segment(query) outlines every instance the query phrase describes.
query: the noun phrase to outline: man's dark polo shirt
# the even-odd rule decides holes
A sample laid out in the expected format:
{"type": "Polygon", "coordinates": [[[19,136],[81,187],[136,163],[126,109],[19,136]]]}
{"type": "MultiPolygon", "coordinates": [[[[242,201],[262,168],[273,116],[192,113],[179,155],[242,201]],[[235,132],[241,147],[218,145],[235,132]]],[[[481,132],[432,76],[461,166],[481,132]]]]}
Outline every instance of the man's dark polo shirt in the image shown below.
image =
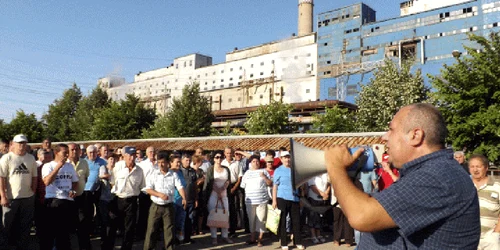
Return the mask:
{"type": "Polygon", "coordinates": [[[400,179],[384,191],[372,194],[389,214],[398,227],[373,233],[362,233],[359,249],[473,249],[477,249],[480,236],[480,227],[479,204],[476,190],[470,178],[457,161],[453,159],[453,150],[440,150],[406,163],[400,171],[400,179]]]}

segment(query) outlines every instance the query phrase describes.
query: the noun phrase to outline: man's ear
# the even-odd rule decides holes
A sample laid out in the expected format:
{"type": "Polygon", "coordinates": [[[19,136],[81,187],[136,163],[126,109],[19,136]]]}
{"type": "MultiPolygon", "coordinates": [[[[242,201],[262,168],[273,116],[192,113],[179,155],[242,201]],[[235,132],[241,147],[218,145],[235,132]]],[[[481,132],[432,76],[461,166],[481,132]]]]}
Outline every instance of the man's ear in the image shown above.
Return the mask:
{"type": "Polygon", "coordinates": [[[423,130],[419,128],[415,128],[411,130],[405,135],[405,139],[410,145],[414,146],[417,146],[423,144],[424,142],[424,140],[425,134],[423,130]]]}

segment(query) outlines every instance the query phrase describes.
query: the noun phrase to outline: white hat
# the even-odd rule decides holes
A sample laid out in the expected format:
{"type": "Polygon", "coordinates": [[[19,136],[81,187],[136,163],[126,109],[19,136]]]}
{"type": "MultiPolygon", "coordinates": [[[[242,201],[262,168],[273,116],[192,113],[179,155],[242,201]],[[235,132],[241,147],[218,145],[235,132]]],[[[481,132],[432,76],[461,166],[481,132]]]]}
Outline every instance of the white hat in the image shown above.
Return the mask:
{"type": "Polygon", "coordinates": [[[290,153],[287,151],[282,151],[280,155],[280,157],[283,157],[290,156],[290,153]]]}
{"type": "Polygon", "coordinates": [[[19,134],[15,136],[13,140],[13,142],[19,143],[24,142],[28,142],[28,140],[26,136],[22,134],[19,134]]]}

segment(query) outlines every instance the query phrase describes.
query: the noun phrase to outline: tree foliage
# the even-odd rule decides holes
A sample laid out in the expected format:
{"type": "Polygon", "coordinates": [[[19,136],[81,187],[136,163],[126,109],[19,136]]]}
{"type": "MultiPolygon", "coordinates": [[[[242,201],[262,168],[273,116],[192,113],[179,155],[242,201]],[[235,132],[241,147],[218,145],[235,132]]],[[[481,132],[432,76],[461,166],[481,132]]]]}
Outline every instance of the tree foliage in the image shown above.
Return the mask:
{"type": "Polygon", "coordinates": [[[91,138],[102,140],[136,139],[140,138],[142,130],[149,128],[153,124],[156,117],[155,110],[145,107],[138,98],[132,95],[127,95],[125,99],[118,102],[111,102],[110,106],[101,110],[95,114],[95,118],[90,135],[91,138]]]}
{"type": "Polygon", "coordinates": [[[313,127],[312,132],[325,133],[334,133],[351,132],[355,131],[355,125],[354,114],[349,109],[345,108],[341,108],[337,106],[332,107],[334,108],[325,108],[325,114],[313,114],[313,127]]]}
{"type": "Polygon", "coordinates": [[[402,62],[401,67],[395,62],[387,58],[383,65],[377,69],[367,85],[361,86],[361,91],[356,99],[356,103],[358,107],[357,116],[357,130],[363,132],[369,132],[384,131],[388,129],[388,124],[391,120],[394,114],[402,107],[414,103],[427,101],[429,89],[424,85],[424,81],[420,69],[412,73],[412,60],[407,60],[402,62]]]}
{"type": "Polygon", "coordinates": [[[42,122],[36,119],[35,113],[27,114],[22,110],[18,110],[16,114],[15,118],[6,126],[8,131],[8,138],[13,138],[17,134],[23,134],[27,137],[30,142],[41,142],[44,137],[44,133],[42,122]]]}
{"type": "Polygon", "coordinates": [[[110,107],[111,101],[106,92],[98,86],[93,89],[90,95],[83,97],[80,101],[74,116],[70,121],[71,132],[73,140],[81,141],[82,140],[97,140],[101,138],[92,138],[91,133],[94,123],[96,115],[101,112],[106,108],[110,107]]]}
{"type": "Polygon", "coordinates": [[[432,85],[437,91],[432,94],[433,100],[440,109],[447,122],[449,133],[449,139],[456,150],[465,148],[470,152],[485,154],[490,160],[498,162],[500,155],[500,41],[500,33],[491,33],[489,38],[469,34],[469,39],[477,44],[477,48],[465,47],[468,55],[456,59],[456,63],[450,66],[446,65],[441,71],[441,75],[436,77],[430,76],[432,85]]]}
{"type": "Polygon", "coordinates": [[[295,127],[292,121],[290,121],[289,116],[290,113],[293,109],[293,105],[289,104],[285,104],[277,101],[273,101],[267,105],[261,105],[256,111],[249,113],[247,121],[244,126],[248,130],[249,134],[284,134],[293,132],[295,127]]]}
{"type": "Polygon", "coordinates": [[[200,95],[200,88],[198,83],[193,83],[185,86],[182,92],[182,97],[173,99],[172,107],[165,116],[159,118],[151,128],[143,132],[143,137],[146,138],[171,137],[185,137],[208,136],[211,132],[211,126],[215,118],[211,112],[209,100],[208,98],[200,95]]]}
{"type": "Polygon", "coordinates": [[[44,114],[42,118],[46,126],[45,132],[47,136],[53,138],[54,141],[69,141],[73,139],[72,136],[70,121],[74,118],[75,113],[77,109],[82,96],[81,90],[79,88],[75,83],[71,88],[64,91],[63,96],[59,99],[55,100],[53,104],[49,105],[48,113],[44,114]]]}

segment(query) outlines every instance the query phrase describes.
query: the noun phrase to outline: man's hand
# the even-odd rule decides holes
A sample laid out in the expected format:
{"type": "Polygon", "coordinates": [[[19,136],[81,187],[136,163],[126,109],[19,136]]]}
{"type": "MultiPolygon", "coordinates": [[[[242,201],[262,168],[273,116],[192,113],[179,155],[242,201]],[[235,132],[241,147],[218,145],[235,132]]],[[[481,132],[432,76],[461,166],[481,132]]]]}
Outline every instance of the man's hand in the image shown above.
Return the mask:
{"type": "Polygon", "coordinates": [[[168,201],[168,195],[167,195],[163,193],[158,197],[161,199],[166,201],[167,199],[168,201]]]}
{"type": "Polygon", "coordinates": [[[198,208],[198,204],[199,204],[198,200],[195,200],[194,207],[194,208],[198,208]]]}
{"type": "Polygon", "coordinates": [[[232,188],[231,189],[230,191],[232,195],[233,194],[235,193],[237,189],[236,186],[232,188]]]}
{"type": "Polygon", "coordinates": [[[66,162],[66,159],[62,159],[64,160],[59,161],[55,167],[55,169],[59,170],[59,169],[63,167],[66,162]]]}
{"type": "Polygon", "coordinates": [[[76,196],[76,191],[72,190],[70,190],[69,193],[69,197],[71,198],[75,198],[76,196]]]}
{"type": "Polygon", "coordinates": [[[325,150],[325,161],[327,169],[329,173],[332,171],[341,169],[345,171],[353,165],[359,157],[363,154],[364,150],[363,148],[358,149],[353,155],[351,155],[346,145],[335,145],[326,149],[325,150]]]}
{"type": "Polygon", "coordinates": [[[182,203],[184,210],[186,209],[187,205],[187,203],[185,199],[182,199],[182,203]]]}
{"type": "Polygon", "coordinates": [[[6,197],[2,196],[1,198],[0,205],[3,207],[8,207],[10,206],[9,201],[6,197]]]}
{"type": "Polygon", "coordinates": [[[387,162],[382,162],[381,164],[383,168],[384,171],[387,172],[392,172],[390,166],[391,165],[387,162]]]}
{"type": "Polygon", "coordinates": [[[272,205],[273,209],[276,209],[277,207],[277,202],[273,199],[272,205]]]}

